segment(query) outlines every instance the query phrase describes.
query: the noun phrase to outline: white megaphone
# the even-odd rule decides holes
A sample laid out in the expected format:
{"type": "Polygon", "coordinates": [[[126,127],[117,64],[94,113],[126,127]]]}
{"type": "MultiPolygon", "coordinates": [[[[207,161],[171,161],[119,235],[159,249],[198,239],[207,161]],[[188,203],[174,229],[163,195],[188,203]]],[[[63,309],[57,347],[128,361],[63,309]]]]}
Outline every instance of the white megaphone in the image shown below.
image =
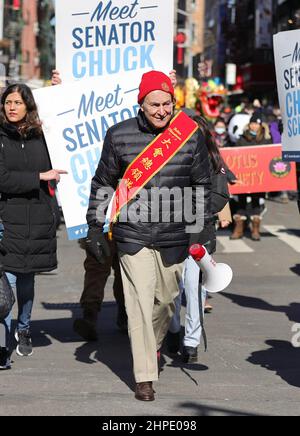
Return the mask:
{"type": "Polygon", "coordinates": [[[189,248],[189,253],[193,258],[200,268],[204,276],[203,279],[203,286],[208,292],[212,293],[216,293],[224,290],[231,283],[233,275],[233,271],[229,265],[222,263],[216,263],[210,254],[209,255],[205,247],[199,244],[194,244],[189,248]]]}

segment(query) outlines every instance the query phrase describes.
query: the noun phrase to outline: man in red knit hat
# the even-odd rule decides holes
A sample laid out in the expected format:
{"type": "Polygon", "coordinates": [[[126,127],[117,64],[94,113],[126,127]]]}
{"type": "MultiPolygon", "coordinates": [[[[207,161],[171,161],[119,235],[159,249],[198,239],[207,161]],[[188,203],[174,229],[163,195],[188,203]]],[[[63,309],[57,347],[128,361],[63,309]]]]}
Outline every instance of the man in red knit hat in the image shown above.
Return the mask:
{"type": "Polygon", "coordinates": [[[112,189],[116,191],[112,209],[111,220],[114,224],[112,229],[113,235],[118,247],[128,322],[128,330],[132,349],[134,373],[136,383],[135,398],[142,401],[154,401],[153,382],[159,379],[159,352],[175,309],[174,300],[178,294],[183,268],[183,263],[188,255],[188,248],[195,236],[186,232],[187,221],[183,209],[183,196],[188,188],[193,192],[193,206],[205,223],[210,218],[210,193],[211,189],[208,156],[204,138],[195,122],[182,112],[174,116],[175,99],[173,86],[169,77],[160,71],[151,71],[144,74],[140,83],[138,99],[140,110],[137,117],[122,122],[110,128],[106,135],[101,159],[92,182],[90,200],[87,218],[89,226],[87,241],[87,250],[101,263],[109,254],[109,246],[102,232],[107,204],[107,198],[102,194],[112,189]],[[166,196],[165,193],[175,189],[182,195],[180,201],[173,195],[166,196]],[[153,200],[152,192],[161,188],[159,197],[153,200]],[[204,194],[200,197],[195,193],[199,186],[204,194]],[[170,212],[167,220],[165,214],[165,210],[170,212]],[[128,212],[124,215],[125,205],[128,212]]]}

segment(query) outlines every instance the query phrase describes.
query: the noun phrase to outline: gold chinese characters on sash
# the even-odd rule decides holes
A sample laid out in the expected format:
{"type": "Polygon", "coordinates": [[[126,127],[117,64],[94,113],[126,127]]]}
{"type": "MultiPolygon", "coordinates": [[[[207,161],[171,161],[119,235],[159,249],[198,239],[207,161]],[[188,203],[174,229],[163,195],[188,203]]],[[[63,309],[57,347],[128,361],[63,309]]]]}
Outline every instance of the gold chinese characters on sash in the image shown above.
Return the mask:
{"type": "Polygon", "coordinates": [[[185,144],[198,129],[197,123],[190,118],[183,112],[179,112],[172,120],[168,128],[162,133],[157,136],[134,160],[129,166],[119,184],[114,198],[110,220],[111,223],[116,223],[121,210],[128,202],[132,200],[145,185],[166,165],[185,144]]]}

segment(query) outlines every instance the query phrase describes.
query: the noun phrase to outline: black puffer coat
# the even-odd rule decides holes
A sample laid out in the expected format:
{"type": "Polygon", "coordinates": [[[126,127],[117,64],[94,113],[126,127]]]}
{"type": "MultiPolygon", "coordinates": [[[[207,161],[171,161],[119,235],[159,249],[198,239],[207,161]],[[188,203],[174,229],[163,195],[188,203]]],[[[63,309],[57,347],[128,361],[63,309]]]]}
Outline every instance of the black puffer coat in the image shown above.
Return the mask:
{"type": "MultiPolygon", "coordinates": [[[[108,130],[105,140],[101,159],[92,183],[90,202],[87,218],[89,225],[102,224],[96,216],[97,209],[101,204],[101,200],[97,194],[99,188],[108,187],[116,189],[119,179],[123,177],[125,171],[130,164],[159,133],[151,128],[141,110],[137,117],[118,124],[108,130]]],[[[145,187],[150,198],[150,188],[179,188],[183,191],[185,187],[203,187],[205,196],[203,204],[203,197],[201,213],[205,212],[205,221],[211,219],[210,207],[211,183],[207,148],[202,134],[199,129],[184,146],[149,182],[145,187]]],[[[186,232],[186,221],[178,213],[174,221],[174,214],[182,208],[182,204],[178,204],[171,199],[171,209],[170,222],[163,222],[161,213],[158,222],[151,222],[151,204],[144,205],[142,200],[137,197],[132,203],[141,206],[143,217],[148,217],[149,222],[134,222],[130,220],[126,222],[118,222],[114,227],[114,237],[117,242],[132,243],[152,248],[187,246],[189,242],[189,236],[186,232]]],[[[160,198],[159,211],[167,210],[168,205],[160,198]]]]}
{"type": "Polygon", "coordinates": [[[211,202],[211,213],[215,216],[215,220],[209,223],[204,229],[199,236],[198,242],[206,247],[207,251],[211,254],[216,251],[216,229],[217,213],[221,211],[226,205],[229,202],[230,198],[228,187],[226,170],[223,166],[220,171],[216,172],[213,167],[213,165],[211,162],[212,195],[211,202]]]}
{"type": "Polygon", "coordinates": [[[27,138],[22,138],[15,127],[11,125],[0,126],[0,215],[4,228],[2,243],[6,253],[1,253],[0,260],[3,264],[6,271],[26,273],[33,272],[51,271],[57,267],[56,248],[56,221],[52,198],[49,194],[47,182],[40,182],[39,173],[48,171],[51,166],[45,141],[43,136],[34,132],[27,138]]]}

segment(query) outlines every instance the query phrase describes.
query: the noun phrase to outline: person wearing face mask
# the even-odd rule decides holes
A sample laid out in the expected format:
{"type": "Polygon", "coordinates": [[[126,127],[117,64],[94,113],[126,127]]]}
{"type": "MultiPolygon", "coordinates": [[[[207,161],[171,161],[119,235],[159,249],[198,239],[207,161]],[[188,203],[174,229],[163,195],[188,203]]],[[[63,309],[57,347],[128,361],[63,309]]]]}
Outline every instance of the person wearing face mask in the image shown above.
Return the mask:
{"type": "Polygon", "coordinates": [[[225,121],[224,122],[223,118],[219,118],[215,121],[214,125],[213,136],[215,142],[218,147],[219,148],[228,147],[232,146],[228,133],[225,121]]]}
{"type": "MultiPolygon", "coordinates": [[[[245,225],[247,220],[250,219],[251,239],[258,242],[261,238],[260,233],[260,226],[262,218],[262,210],[260,200],[265,198],[265,193],[256,193],[254,194],[244,194],[238,195],[238,199],[237,210],[233,218],[235,225],[234,230],[230,238],[233,240],[240,239],[244,236],[245,225]],[[250,208],[247,207],[247,197],[251,198],[250,208]]],[[[270,144],[273,142],[268,135],[264,126],[261,113],[255,112],[252,116],[247,129],[237,142],[237,147],[248,146],[253,146],[270,144]]]]}

